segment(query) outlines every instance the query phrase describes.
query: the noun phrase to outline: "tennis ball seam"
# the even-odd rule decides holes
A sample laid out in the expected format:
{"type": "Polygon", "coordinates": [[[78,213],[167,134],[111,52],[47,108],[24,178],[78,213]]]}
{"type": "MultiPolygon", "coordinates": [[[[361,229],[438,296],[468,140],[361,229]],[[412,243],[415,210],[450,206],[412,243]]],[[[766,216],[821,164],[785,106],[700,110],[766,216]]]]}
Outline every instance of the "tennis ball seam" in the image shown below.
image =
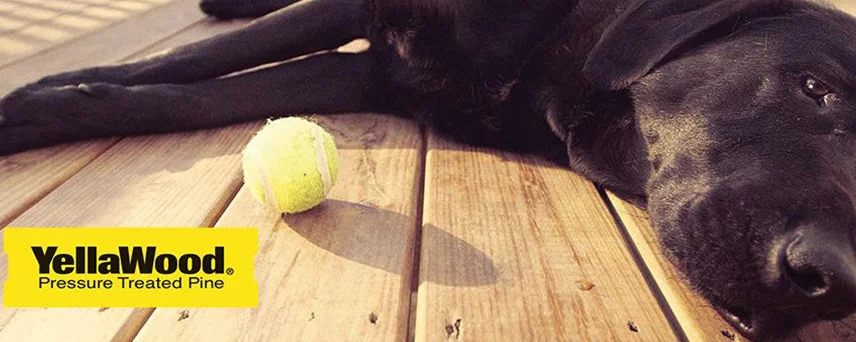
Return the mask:
{"type": "Polygon", "coordinates": [[[313,129],[313,143],[315,148],[317,165],[318,171],[321,177],[324,189],[323,190],[324,194],[328,193],[332,186],[332,180],[326,148],[324,145],[324,133],[320,126],[315,126],[313,129]]]}
{"type": "Polygon", "coordinates": [[[280,210],[279,203],[277,203],[275,194],[267,172],[263,169],[264,161],[258,150],[248,150],[244,152],[255,161],[249,165],[259,165],[254,168],[258,178],[262,181],[262,191],[261,196],[263,197],[261,200],[270,206],[280,210]]]}

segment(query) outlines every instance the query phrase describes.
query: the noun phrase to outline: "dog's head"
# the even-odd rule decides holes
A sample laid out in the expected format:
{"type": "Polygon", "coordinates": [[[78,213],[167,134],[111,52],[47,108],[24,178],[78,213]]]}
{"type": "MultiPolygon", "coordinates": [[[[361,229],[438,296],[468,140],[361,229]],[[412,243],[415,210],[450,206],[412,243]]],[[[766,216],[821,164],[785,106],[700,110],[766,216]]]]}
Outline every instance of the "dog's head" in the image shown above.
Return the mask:
{"type": "Polygon", "coordinates": [[[647,186],[649,212],[661,243],[671,261],[683,272],[689,282],[703,295],[744,335],[759,337],[779,336],[811,321],[842,318],[856,310],[856,80],[856,19],[836,10],[800,0],[651,0],[639,1],[607,30],[587,60],[585,75],[592,83],[606,89],[631,89],[637,120],[653,170],[647,186]]]}

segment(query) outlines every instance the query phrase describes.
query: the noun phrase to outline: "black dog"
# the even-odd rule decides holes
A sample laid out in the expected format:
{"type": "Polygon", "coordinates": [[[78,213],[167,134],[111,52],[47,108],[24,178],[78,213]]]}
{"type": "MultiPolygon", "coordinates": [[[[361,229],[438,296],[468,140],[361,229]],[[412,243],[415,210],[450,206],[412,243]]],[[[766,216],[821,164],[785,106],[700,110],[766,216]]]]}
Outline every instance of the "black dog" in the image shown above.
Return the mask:
{"type": "MultiPolygon", "coordinates": [[[[315,0],[293,4],[245,28],[134,63],[82,70],[49,77],[6,96],[1,105],[0,153],[5,154],[39,146],[100,136],[168,132],[216,126],[289,113],[386,112],[415,118],[463,141],[542,154],[569,164],[572,169],[648,207],[662,246],[687,279],[743,334],[758,338],[781,336],[810,321],[841,318],[856,310],[856,207],[856,19],[838,11],[802,0],[559,0],[525,1],[475,0],[315,0]],[[370,51],[359,54],[328,53],[229,78],[216,77],[263,64],[335,48],[359,36],[371,39],[370,51]]],[[[202,9],[221,17],[259,15],[291,3],[286,0],[205,0],[202,9]]]]}

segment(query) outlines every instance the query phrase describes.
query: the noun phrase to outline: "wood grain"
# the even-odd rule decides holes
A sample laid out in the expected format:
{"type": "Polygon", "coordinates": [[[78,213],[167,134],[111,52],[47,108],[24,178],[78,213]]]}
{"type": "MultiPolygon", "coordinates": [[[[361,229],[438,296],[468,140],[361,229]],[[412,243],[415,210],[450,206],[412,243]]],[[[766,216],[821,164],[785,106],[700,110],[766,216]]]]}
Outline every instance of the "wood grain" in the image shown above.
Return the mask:
{"type": "Polygon", "coordinates": [[[259,228],[260,249],[256,263],[256,277],[260,286],[260,306],[256,309],[157,309],[137,337],[137,341],[164,341],[187,340],[209,341],[266,340],[295,341],[401,341],[406,338],[415,237],[419,199],[421,134],[416,124],[391,117],[347,115],[315,118],[332,132],[339,147],[341,166],[338,181],[328,198],[320,207],[306,213],[286,216],[284,220],[277,214],[263,208],[243,188],[218,223],[217,227],[252,226],[259,228]],[[177,320],[183,311],[190,317],[177,320]]]}
{"type": "MultiPolygon", "coordinates": [[[[658,245],[655,233],[651,227],[647,213],[618,198],[610,193],[609,198],[643,261],[673,312],[682,329],[690,341],[731,341],[726,335],[736,335],[734,339],[740,341],[747,341],[725,322],[705,300],[691,291],[682,280],[681,275],[666,259],[658,245]]],[[[856,317],[838,322],[816,324],[805,328],[787,341],[853,341],[856,337],[856,317]]]]}
{"type": "MultiPolygon", "coordinates": [[[[110,147],[117,139],[48,148],[2,158],[2,165],[19,165],[1,169],[10,178],[0,179],[0,183],[18,181],[20,192],[37,200],[77,173],[85,164],[90,166],[17,220],[12,225],[173,226],[211,226],[240,184],[237,153],[261,123],[253,123],[223,129],[171,135],[140,137],[126,139],[95,161],[99,155],[110,147]],[[36,176],[42,174],[51,175],[53,183],[41,182],[36,176]],[[112,187],[93,183],[113,180],[112,187]],[[195,194],[188,192],[189,187],[203,191],[195,194]],[[212,185],[206,189],[196,184],[212,185]]],[[[130,340],[151,313],[152,309],[110,309],[105,311],[93,310],[53,309],[49,310],[0,310],[0,339],[27,336],[32,326],[51,326],[32,338],[50,340],[75,336],[82,340],[130,340]]],[[[247,21],[235,21],[223,23],[200,19],[195,1],[169,4],[171,12],[162,12],[154,24],[139,23],[134,27],[114,27],[118,32],[101,37],[123,51],[122,58],[137,58],[153,52],[183,44],[243,26],[247,21]],[[193,25],[180,33],[151,46],[153,37],[142,34],[147,30],[156,34],[171,34],[173,25],[193,25]],[[185,18],[177,18],[175,14],[184,14],[185,18]],[[170,24],[156,23],[166,19],[170,24]]],[[[68,46],[73,57],[59,64],[81,62],[80,46],[68,46]]],[[[79,43],[98,49],[101,43],[88,37],[79,43]]],[[[0,270],[5,269],[6,258],[4,253],[0,258],[0,270]]],[[[19,208],[31,205],[18,198],[19,208]]],[[[10,210],[10,217],[19,214],[10,210]]]]}
{"type": "Polygon", "coordinates": [[[428,146],[419,287],[415,335],[416,341],[463,340],[482,341],[505,340],[554,340],[593,341],[612,340],[669,341],[678,339],[626,246],[606,207],[592,184],[567,170],[536,158],[461,146],[431,135],[428,146]]]}
{"type": "Polygon", "coordinates": [[[105,28],[70,42],[55,47],[14,63],[0,67],[0,94],[6,94],[19,87],[51,74],[98,65],[113,63],[124,59],[145,48],[181,31],[190,25],[206,18],[198,9],[198,0],[174,0],[169,3],[122,21],[113,26],[105,28]]]}
{"type": "MultiPolygon", "coordinates": [[[[107,30],[99,32],[17,63],[0,68],[0,94],[5,94],[26,83],[53,73],[100,64],[112,63],[131,56],[166,36],[174,34],[178,30],[201,20],[202,16],[198,11],[196,0],[178,0],[125,21],[107,30]]],[[[30,151],[0,158],[0,188],[16,196],[0,196],[0,227],[4,226],[21,213],[69,178],[115,143],[117,139],[111,138],[87,142],[67,144],[30,151]]],[[[182,43],[175,39],[156,45],[161,48],[182,43]]],[[[235,28],[234,24],[216,26],[217,27],[235,28]]],[[[206,25],[205,29],[212,32],[211,25],[206,25]]],[[[192,34],[190,39],[196,39],[198,35],[192,34]]]]}
{"type": "MultiPolygon", "coordinates": [[[[123,140],[95,160],[11,223],[10,226],[87,226],[91,227],[110,226],[211,226],[241,185],[240,152],[253,133],[261,126],[261,121],[227,128],[169,135],[136,137],[123,140]]],[[[110,309],[102,312],[97,309],[4,309],[0,310],[0,340],[15,341],[27,339],[38,340],[70,339],[90,341],[110,340],[134,311],[130,309],[110,309]]],[[[5,281],[7,256],[0,253],[0,281],[5,281]]]]}
{"type": "Polygon", "coordinates": [[[83,143],[64,145],[30,151],[0,158],[0,187],[5,195],[0,196],[0,227],[4,227],[13,219],[61,184],[71,176],[97,157],[113,143],[115,139],[103,139],[83,143]]]}
{"type": "Polygon", "coordinates": [[[163,1],[138,0],[134,1],[105,1],[97,3],[87,3],[67,1],[55,1],[42,0],[19,2],[17,6],[5,12],[1,20],[11,25],[0,25],[7,28],[0,32],[0,66],[6,65],[83,36],[112,25],[158,6],[163,5],[163,1]]]}

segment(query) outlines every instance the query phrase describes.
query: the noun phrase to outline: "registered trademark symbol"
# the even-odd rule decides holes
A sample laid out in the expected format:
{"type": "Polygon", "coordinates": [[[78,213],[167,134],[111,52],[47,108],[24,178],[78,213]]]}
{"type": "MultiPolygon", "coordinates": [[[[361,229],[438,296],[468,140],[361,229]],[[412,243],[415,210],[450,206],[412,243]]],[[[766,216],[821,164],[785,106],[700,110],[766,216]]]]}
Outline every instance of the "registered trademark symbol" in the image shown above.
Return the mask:
{"type": "Polygon", "coordinates": [[[233,275],[234,273],[234,269],[230,267],[226,269],[226,274],[229,275],[233,275]]]}

